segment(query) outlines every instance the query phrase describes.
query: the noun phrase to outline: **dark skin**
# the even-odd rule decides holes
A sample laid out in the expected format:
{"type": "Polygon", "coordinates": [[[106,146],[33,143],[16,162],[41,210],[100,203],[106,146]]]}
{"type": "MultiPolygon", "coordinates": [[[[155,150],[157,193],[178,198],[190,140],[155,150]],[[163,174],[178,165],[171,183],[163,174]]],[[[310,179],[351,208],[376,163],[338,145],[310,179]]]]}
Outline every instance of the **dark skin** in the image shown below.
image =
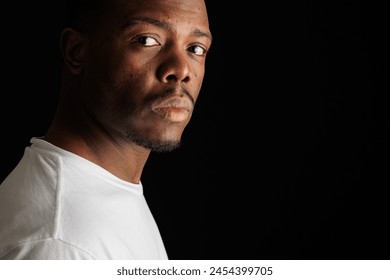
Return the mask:
{"type": "Polygon", "coordinates": [[[61,33],[61,47],[64,63],[60,101],[56,115],[44,139],[53,144],[89,160],[102,167],[121,179],[134,183],[139,183],[145,165],[151,151],[169,151],[179,147],[183,131],[189,122],[202,85],[205,69],[206,54],[211,44],[211,35],[204,0],[144,0],[140,1],[122,0],[111,0],[101,20],[95,23],[93,29],[84,33],[68,28],[61,33]]]}

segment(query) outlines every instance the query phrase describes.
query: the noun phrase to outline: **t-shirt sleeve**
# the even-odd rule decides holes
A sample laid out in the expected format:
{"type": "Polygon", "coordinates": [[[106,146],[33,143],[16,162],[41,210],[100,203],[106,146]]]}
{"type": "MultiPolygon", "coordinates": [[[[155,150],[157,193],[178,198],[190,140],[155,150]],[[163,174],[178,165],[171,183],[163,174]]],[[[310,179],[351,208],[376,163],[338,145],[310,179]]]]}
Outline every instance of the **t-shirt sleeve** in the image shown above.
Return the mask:
{"type": "Polygon", "coordinates": [[[39,241],[23,244],[13,249],[3,256],[1,259],[6,260],[93,260],[95,259],[92,255],[78,247],[60,240],[56,239],[51,239],[47,240],[39,241]]]}

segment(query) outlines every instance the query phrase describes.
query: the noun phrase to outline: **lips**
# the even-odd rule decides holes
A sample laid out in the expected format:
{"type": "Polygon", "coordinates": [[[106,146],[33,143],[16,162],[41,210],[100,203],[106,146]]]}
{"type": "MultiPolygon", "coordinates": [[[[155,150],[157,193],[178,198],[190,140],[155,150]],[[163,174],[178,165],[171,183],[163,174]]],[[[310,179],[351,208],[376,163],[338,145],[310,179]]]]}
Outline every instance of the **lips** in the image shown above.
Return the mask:
{"type": "Polygon", "coordinates": [[[173,122],[181,122],[187,120],[193,108],[193,104],[188,98],[184,97],[175,97],[171,98],[155,101],[152,106],[152,111],[164,119],[173,122]]]}

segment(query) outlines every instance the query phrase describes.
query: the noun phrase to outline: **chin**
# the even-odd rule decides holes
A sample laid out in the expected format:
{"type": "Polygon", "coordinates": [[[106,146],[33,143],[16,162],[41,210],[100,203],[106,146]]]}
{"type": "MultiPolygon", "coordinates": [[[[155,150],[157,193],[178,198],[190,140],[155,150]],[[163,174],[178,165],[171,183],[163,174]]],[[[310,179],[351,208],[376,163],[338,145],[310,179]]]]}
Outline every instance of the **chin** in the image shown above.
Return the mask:
{"type": "Polygon", "coordinates": [[[169,152],[178,149],[181,145],[181,139],[179,138],[166,138],[168,137],[153,138],[132,134],[127,136],[128,140],[137,145],[155,152],[169,152]]]}
{"type": "Polygon", "coordinates": [[[181,146],[181,142],[165,142],[163,143],[159,143],[159,145],[153,145],[155,146],[151,147],[151,151],[156,152],[162,153],[169,152],[176,150],[181,146]]]}
{"type": "Polygon", "coordinates": [[[138,144],[145,148],[149,149],[154,152],[159,152],[163,153],[164,152],[169,152],[178,149],[181,145],[181,141],[179,140],[151,140],[147,141],[144,141],[138,144]]]}
{"type": "Polygon", "coordinates": [[[156,129],[156,128],[148,130],[134,130],[130,131],[126,134],[126,138],[130,141],[140,146],[155,152],[169,152],[178,149],[181,145],[181,140],[183,129],[182,127],[177,127],[171,128],[173,127],[167,128],[167,127],[156,129]]]}

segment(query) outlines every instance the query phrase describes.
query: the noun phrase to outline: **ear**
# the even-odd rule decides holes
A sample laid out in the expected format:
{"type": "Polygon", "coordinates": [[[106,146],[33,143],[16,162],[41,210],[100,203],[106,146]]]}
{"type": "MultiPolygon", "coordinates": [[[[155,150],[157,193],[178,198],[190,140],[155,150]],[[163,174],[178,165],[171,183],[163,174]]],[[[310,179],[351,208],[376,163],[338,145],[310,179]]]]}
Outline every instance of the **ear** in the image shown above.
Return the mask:
{"type": "Polygon", "coordinates": [[[79,75],[82,71],[83,67],[84,56],[86,44],[86,41],[83,35],[79,32],[73,29],[69,28],[65,28],[61,34],[60,41],[61,53],[65,64],[70,72],[75,75],[79,75]]]}

